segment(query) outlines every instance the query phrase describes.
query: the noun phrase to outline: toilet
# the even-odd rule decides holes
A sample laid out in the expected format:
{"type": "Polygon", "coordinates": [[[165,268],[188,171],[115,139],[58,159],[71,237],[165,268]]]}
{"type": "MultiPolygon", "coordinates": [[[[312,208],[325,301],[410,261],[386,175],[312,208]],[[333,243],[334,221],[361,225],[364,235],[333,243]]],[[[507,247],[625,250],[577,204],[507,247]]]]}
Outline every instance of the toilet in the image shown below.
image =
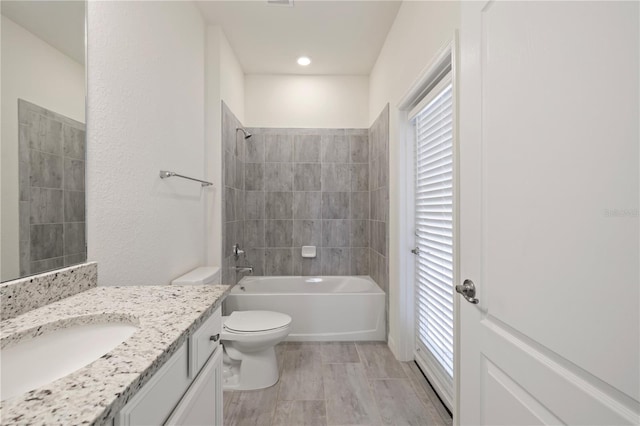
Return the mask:
{"type": "MultiPolygon", "coordinates": [[[[291,327],[291,317],[285,314],[271,311],[235,311],[226,316],[222,316],[223,326],[221,341],[224,349],[223,364],[223,390],[255,390],[269,387],[277,383],[279,378],[279,371],[274,346],[288,337],[291,327]]],[[[220,267],[200,267],[172,281],[173,285],[212,285],[220,283],[220,267]]]]}
{"type": "Polygon", "coordinates": [[[223,317],[223,330],[221,338],[224,349],[224,355],[223,390],[252,390],[265,388],[276,384],[279,378],[279,371],[274,346],[288,337],[291,327],[291,317],[285,314],[269,311],[234,311],[229,316],[223,317]]]}

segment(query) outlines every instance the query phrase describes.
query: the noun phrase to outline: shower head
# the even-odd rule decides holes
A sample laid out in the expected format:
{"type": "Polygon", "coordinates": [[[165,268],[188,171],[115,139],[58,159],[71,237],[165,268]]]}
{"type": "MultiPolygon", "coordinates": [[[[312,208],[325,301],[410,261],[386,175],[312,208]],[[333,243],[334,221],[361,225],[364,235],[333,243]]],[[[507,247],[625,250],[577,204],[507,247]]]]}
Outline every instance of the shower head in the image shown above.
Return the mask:
{"type": "Polygon", "coordinates": [[[247,139],[251,137],[252,135],[252,134],[243,128],[239,128],[241,127],[237,128],[236,127],[236,131],[241,131],[244,135],[244,139],[247,139]]]}

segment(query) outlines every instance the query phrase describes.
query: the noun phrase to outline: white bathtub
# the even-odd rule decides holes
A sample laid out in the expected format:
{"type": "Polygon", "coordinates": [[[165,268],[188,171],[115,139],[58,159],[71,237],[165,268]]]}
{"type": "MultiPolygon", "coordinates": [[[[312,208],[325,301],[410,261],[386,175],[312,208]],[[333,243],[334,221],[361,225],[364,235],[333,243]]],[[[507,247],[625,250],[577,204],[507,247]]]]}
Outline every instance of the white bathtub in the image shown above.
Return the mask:
{"type": "Polygon", "coordinates": [[[285,313],[292,317],[292,328],[287,341],[328,341],[385,340],[386,336],[385,313],[385,294],[370,277],[362,276],[337,276],[315,277],[285,276],[281,277],[245,277],[233,288],[225,301],[227,313],[237,310],[268,310],[285,313]]]}

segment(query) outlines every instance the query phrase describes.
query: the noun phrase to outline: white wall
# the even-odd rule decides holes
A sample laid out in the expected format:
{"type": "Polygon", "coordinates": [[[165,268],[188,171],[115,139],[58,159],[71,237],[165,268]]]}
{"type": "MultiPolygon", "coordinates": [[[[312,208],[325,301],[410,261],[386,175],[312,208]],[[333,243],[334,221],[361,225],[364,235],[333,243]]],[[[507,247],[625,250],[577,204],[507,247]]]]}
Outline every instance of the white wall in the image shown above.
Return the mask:
{"type": "Polygon", "coordinates": [[[197,177],[204,176],[205,27],[201,15],[192,2],[88,2],[88,146],[87,185],[88,259],[99,262],[99,285],[161,285],[203,263],[205,250],[204,222],[205,200],[213,194],[196,183],[176,178],[161,180],[158,175],[162,168],[197,177]]]}
{"type": "Polygon", "coordinates": [[[206,220],[206,264],[222,266],[221,241],[222,235],[221,231],[222,211],[221,196],[222,190],[221,103],[222,99],[242,122],[244,115],[244,73],[221,27],[217,26],[208,26],[206,30],[206,66],[205,70],[206,88],[206,112],[205,116],[206,130],[205,144],[207,179],[214,183],[214,196],[207,198],[205,214],[206,220]]]}
{"type": "Polygon", "coordinates": [[[459,2],[404,1],[400,9],[370,76],[369,97],[369,117],[372,122],[383,109],[386,103],[390,103],[390,155],[389,196],[390,200],[389,283],[389,343],[396,356],[401,359],[409,359],[396,345],[402,338],[402,330],[413,325],[402,323],[400,313],[404,311],[404,301],[399,299],[400,289],[400,250],[408,250],[409,247],[399,247],[399,236],[402,231],[400,213],[401,176],[406,172],[401,165],[398,145],[403,140],[400,132],[398,103],[443,45],[453,37],[454,31],[459,27],[460,17],[459,2]]]}
{"type": "Polygon", "coordinates": [[[324,76],[302,75],[245,75],[245,125],[249,127],[323,128],[369,128],[368,108],[369,100],[369,76],[324,76]]]}
{"type": "Polygon", "coordinates": [[[45,108],[81,122],[85,122],[85,83],[84,66],[76,62],[22,27],[2,15],[1,30],[1,50],[2,54],[1,85],[1,128],[1,191],[2,195],[1,210],[1,274],[2,280],[19,277],[18,176],[18,124],[17,99],[21,98],[45,108]]]}

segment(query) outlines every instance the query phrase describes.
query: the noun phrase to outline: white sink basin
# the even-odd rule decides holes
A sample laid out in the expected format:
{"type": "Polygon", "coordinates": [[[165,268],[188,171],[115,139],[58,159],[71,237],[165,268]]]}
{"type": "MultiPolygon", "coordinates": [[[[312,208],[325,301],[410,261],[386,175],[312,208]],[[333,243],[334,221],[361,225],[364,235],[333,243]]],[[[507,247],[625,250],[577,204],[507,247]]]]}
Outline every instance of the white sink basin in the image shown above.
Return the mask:
{"type": "Polygon", "coordinates": [[[124,323],[99,323],[89,324],[73,325],[32,338],[27,338],[0,351],[1,383],[0,395],[3,401],[11,397],[16,396],[45,385],[65,376],[87,365],[103,356],[130,337],[138,329],[135,325],[124,323]]]}

